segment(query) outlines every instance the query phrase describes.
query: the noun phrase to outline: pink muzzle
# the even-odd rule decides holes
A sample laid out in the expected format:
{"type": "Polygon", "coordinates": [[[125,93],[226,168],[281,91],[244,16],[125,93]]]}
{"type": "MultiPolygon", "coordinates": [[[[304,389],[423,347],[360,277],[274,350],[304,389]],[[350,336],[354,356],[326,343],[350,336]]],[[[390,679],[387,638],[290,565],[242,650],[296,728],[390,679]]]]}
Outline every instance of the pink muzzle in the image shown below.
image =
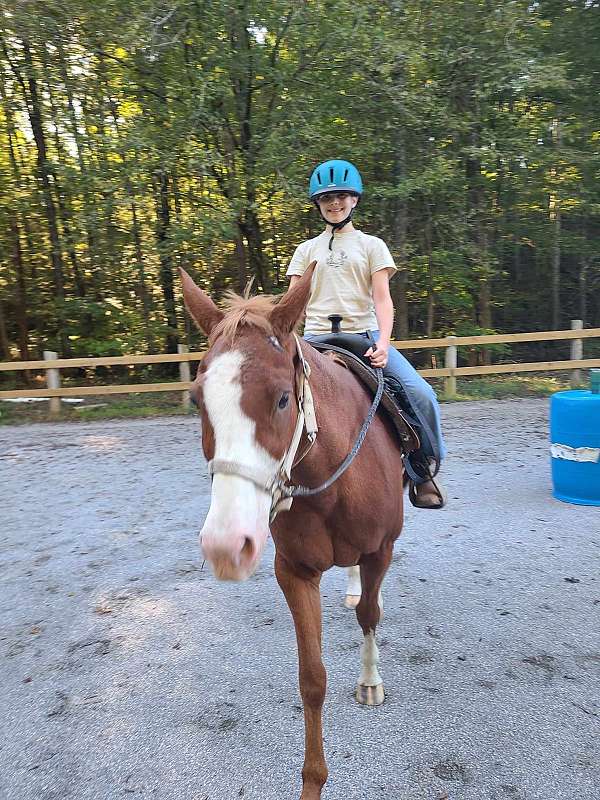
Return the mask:
{"type": "Polygon", "coordinates": [[[255,571],[258,565],[265,546],[269,531],[258,533],[253,531],[238,529],[234,531],[230,530],[226,532],[212,530],[205,525],[200,534],[200,544],[203,555],[209,563],[215,577],[220,580],[243,581],[250,577],[255,571]]]}

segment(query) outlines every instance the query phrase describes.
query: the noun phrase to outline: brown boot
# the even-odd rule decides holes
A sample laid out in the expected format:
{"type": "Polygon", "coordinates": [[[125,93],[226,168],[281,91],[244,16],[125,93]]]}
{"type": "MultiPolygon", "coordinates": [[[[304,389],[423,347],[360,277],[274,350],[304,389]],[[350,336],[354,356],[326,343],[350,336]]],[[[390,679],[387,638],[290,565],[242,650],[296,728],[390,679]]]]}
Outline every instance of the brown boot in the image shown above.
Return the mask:
{"type": "Polygon", "coordinates": [[[409,484],[409,499],[414,507],[427,509],[442,509],[446,504],[448,499],[446,490],[437,479],[431,478],[431,479],[417,485],[411,480],[409,484]]]}

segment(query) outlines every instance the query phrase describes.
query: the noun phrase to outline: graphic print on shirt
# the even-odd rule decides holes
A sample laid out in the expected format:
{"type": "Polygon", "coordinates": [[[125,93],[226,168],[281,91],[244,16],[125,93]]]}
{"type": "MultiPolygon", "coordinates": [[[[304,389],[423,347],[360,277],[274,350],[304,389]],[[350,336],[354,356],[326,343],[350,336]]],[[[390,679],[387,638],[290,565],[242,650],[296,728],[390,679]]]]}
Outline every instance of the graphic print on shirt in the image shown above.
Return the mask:
{"type": "Polygon", "coordinates": [[[344,267],[349,257],[342,248],[338,251],[334,252],[330,252],[325,262],[327,266],[332,267],[336,269],[344,267]]]}

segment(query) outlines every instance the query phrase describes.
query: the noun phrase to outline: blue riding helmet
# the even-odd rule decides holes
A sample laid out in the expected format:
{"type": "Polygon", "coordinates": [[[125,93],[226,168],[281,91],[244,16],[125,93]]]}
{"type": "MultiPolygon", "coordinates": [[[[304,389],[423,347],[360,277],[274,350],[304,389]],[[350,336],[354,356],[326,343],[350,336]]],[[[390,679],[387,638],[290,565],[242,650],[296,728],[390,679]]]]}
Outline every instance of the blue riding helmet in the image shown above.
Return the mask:
{"type": "Polygon", "coordinates": [[[358,169],[350,162],[343,160],[329,160],[322,163],[315,168],[311,176],[309,186],[309,197],[313,200],[321,194],[333,191],[346,191],[361,197],[363,190],[363,183],[358,169]]]}

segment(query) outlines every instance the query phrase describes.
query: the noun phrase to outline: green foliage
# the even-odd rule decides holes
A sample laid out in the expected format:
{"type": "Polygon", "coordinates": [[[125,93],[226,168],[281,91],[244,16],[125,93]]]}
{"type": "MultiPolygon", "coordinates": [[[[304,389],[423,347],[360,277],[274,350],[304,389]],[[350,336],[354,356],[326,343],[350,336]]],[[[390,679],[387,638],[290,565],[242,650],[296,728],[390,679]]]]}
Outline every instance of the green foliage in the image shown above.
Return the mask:
{"type": "MultiPolygon", "coordinates": [[[[459,352],[461,356],[477,356],[485,353],[489,353],[496,356],[496,360],[504,361],[510,355],[511,349],[510,344],[506,343],[497,343],[499,344],[477,345],[464,345],[459,347],[459,352]]],[[[468,337],[473,336],[498,335],[499,331],[493,329],[485,328],[475,325],[467,323],[459,323],[451,335],[468,337]]]]}
{"type": "Polygon", "coordinates": [[[176,267],[186,268],[219,299],[228,288],[240,291],[252,276],[259,291],[280,292],[285,285],[285,267],[298,241],[318,233],[322,224],[306,199],[306,182],[313,164],[329,156],[351,158],[363,171],[367,190],[356,217],[361,228],[385,238],[407,273],[405,298],[395,295],[402,321],[413,335],[568,327],[570,318],[584,317],[587,325],[600,325],[600,54],[600,23],[596,4],[582,0],[417,2],[322,0],[291,4],[276,0],[219,1],[165,4],[156,0],[76,0],[66,3],[7,0],[0,19],[0,359],[35,357],[48,348],[70,356],[172,351],[179,340],[195,348],[203,341],[184,319],[176,267]]]}

